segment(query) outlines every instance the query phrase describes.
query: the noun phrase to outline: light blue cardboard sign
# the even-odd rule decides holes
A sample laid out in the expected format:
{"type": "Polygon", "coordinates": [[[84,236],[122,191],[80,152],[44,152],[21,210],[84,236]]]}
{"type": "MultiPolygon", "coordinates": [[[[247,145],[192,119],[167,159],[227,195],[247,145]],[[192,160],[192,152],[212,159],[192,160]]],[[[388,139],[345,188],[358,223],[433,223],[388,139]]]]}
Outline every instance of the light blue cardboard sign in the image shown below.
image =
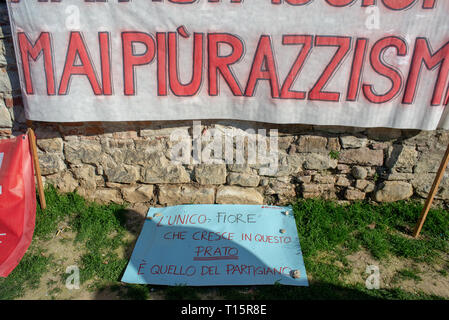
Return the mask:
{"type": "Polygon", "coordinates": [[[150,208],[142,230],[122,280],[127,283],[143,284],[205,286],[218,285],[271,285],[276,283],[299,286],[309,286],[292,209],[288,207],[249,205],[182,205],[165,208],[150,208]]]}

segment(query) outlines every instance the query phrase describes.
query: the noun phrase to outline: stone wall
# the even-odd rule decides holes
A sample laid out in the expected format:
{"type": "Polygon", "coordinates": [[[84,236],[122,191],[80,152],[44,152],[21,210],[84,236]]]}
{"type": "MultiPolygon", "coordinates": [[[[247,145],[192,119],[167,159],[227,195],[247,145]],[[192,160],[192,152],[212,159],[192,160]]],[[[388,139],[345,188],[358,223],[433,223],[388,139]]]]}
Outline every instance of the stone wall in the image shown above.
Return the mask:
{"type": "MultiPolygon", "coordinates": [[[[154,205],[168,205],[184,203],[226,203],[285,204],[299,197],[308,198],[316,197],[341,201],[370,199],[377,202],[394,201],[414,197],[422,199],[427,196],[449,139],[449,132],[442,131],[428,132],[424,131],[377,128],[373,129],[300,125],[274,125],[250,122],[221,120],[217,121],[202,121],[203,134],[210,128],[244,130],[248,128],[259,129],[279,129],[279,170],[270,176],[262,172],[260,165],[228,165],[224,164],[208,165],[174,164],[170,159],[170,151],[173,145],[169,135],[176,129],[192,130],[192,121],[96,123],[33,123],[38,142],[40,165],[46,183],[51,183],[64,192],[75,191],[87,198],[105,202],[150,203],[154,205]]],[[[6,7],[2,2],[0,9],[0,137],[8,137],[25,132],[26,124],[6,7]]],[[[449,201],[449,179],[446,173],[436,198],[439,205],[449,201]]]]}

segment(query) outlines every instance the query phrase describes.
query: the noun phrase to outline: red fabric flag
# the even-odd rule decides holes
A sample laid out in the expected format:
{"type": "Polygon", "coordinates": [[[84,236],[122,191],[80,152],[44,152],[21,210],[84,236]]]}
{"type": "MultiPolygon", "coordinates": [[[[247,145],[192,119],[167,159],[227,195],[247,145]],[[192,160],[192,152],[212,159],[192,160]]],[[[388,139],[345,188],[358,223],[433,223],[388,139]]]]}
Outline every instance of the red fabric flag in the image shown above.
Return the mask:
{"type": "Polygon", "coordinates": [[[30,150],[29,140],[27,135],[22,135],[8,140],[0,140],[0,277],[7,277],[18,264],[27,250],[32,240],[35,224],[36,202],[35,184],[32,157],[30,150]]]}

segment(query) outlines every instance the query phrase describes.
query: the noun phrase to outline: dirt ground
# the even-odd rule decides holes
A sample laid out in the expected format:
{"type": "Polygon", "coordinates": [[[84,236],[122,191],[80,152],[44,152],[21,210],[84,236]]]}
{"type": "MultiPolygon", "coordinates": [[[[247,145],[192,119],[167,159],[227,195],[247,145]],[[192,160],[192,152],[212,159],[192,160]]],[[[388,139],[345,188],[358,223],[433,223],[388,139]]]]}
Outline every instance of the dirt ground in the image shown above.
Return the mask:
{"type": "MultiPolygon", "coordinates": [[[[380,262],[375,260],[370,254],[364,251],[360,251],[345,258],[349,260],[352,272],[344,281],[348,283],[359,283],[369,276],[366,272],[367,266],[376,266],[379,268],[380,280],[380,287],[389,288],[399,288],[407,292],[414,293],[423,292],[430,295],[434,295],[442,297],[449,298],[449,280],[447,276],[442,273],[443,268],[441,264],[437,264],[431,265],[423,263],[418,263],[409,259],[400,259],[396,257],[390,257],[385,261],[380,262]],[[398,273],[402,270],[414,270],[420,279],[398,278],[398,273]]],[[[446,254],[445,261],[449,261],[449,256],[446,254]]]]}
{"type": "MultiPolygon", "coordinates": [[[[347,284],[365,284],[368,277],[367,266],[373,266],[378,267],[380,278],[380,288],[392,289],[399,288],[410,293],[416,293],[420,292],[449,299],[449,278],[444,269],[449,265],[449,254],[440,258],[442,262],[431,265],[423,263],[418,263],[412,260],[392,257],[378,261],[371,256],[367,251],[362,250],[346,257],[351,272],[342,276],[342,281],[347,284]],[[412,270],[416,276],[400,276],[401,270],[412,270]]],[[[82,251],[74,242],[75,234],[63,223],[51,240],[38,244],[46,248],[46,255],[52,255],[54,262],[46,274],[42,276],[39,287],[35,289],[28,289],[21,300],[48,300],[52,299],[63,300],[110,300],[121,299],[120,291],[111,289],[115,285],[120,285],[120,282],[104,286],[100,291],[94,280],[81,284],[79,289],[69,290],[66,286],[64,276],[67,267],[78,264],[82,251]]],[[[133,214],[129,222],[127,237],[133,245],[127,248],[123,247],[119,248],[119,254],[129,259],[143,221],[147,207],[131,207],[133,214]]],[[[163,293],[150,291],[150,300],[164,299],[163,293]]],[[[309,279],[311,287],[313,284],[313,276],[311,274],[309,279]]]]}

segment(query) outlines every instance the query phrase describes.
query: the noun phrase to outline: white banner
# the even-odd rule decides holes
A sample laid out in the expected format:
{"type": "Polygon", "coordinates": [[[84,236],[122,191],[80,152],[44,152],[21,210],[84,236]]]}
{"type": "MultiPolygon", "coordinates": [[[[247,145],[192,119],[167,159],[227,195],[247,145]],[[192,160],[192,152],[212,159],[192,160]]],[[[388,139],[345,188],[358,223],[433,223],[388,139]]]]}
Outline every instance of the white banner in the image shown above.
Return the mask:
{"type": "Polygon", "coordinates": [[[279,123],[407,128],[430,130],[449,127],[449,120],[445,107],[448,101],[449,43],[449,1],[435,0],[150,0],[84,0],[39,1],[35,0],[9,0],[8,5],[27,118],[31,120],[57,122],[92,121],[129,121],[197,119],[235,119],[279,123]]]}

